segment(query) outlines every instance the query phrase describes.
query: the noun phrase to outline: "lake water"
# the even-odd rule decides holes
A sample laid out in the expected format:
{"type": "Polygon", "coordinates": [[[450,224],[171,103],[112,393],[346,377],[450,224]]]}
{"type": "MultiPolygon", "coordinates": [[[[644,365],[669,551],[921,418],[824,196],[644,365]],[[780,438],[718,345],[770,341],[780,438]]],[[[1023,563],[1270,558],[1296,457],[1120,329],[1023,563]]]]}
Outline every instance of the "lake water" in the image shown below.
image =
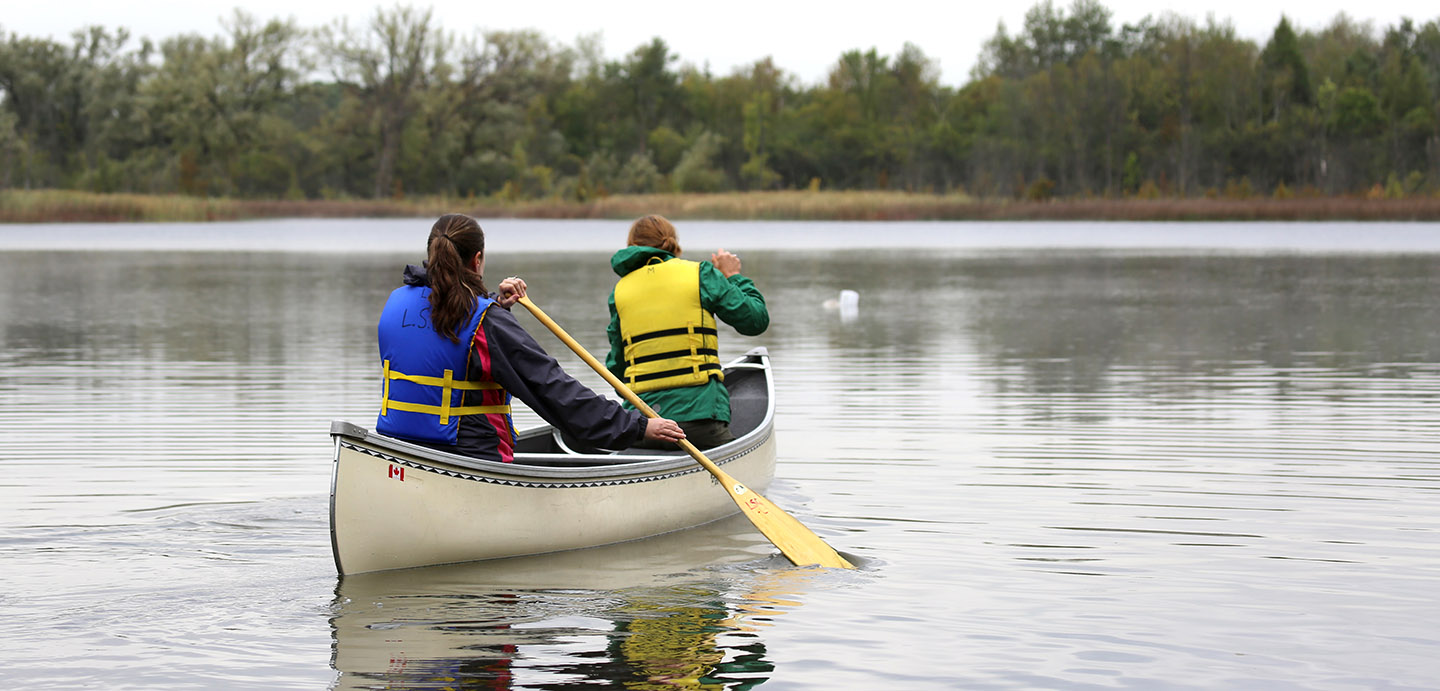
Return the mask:
{"type": "MultiPolygon", "coordinates": [[[[778,375],[778,478],[764,494],[863,567],[852,572],[793,568],[743,518],[649,541],[543,557],[337,578],[329,551],[330,420],[373,424],[378,386],[373,324],[405,261],[417,261],[431,219],[0,227],[0,678],[6,688],[519,688],[1015,689],[1058,688],[1435,689],[1440,669],[1440,224],[679,223],[682,243],[697,258],[720,246],[736,252],[771,304],[772,328],[759,338],[722,333],[722,358],[767,345],[778,375]],[[844,288],[859,292],[859,312],[842,314],[824,305],[844,288]]],[[[581,342],[603,353],[609,253],[623,242],[625,222],[488,220],[490,275],[526,277],[534,300],[581,342]]],[[[521,322],[582,381],[604,385],[526,314],[521,322]]]]}

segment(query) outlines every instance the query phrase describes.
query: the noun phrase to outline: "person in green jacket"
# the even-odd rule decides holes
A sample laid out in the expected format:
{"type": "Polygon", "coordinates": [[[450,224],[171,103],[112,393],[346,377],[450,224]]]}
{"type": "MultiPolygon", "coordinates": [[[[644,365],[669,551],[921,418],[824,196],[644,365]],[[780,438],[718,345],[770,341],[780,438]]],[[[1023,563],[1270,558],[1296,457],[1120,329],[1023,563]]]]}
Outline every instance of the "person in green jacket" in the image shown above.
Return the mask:
{"type": "MultiPolygon", "coordinates": [[[[662,216],[648,215],[632,223],[626,247],[612,255],[611,266],[620,278],[609,298],[610,323],[607,330],[610,346],[605,366],[660,414],[679,423],[687,438],[699,448],[708,448],[731,441],[729,393],[723,382],[718,352],[717,318],[745,336],[759,335],[769,327],[769,315],[762,295],[751,279],[741,275],[741,262],[736,255],[719,248],[708,262],[684,261],[674,226],[662,216]]],[[[639,447],[666,448],[671,445],[660,442],[640,442],[639,447]]]]}

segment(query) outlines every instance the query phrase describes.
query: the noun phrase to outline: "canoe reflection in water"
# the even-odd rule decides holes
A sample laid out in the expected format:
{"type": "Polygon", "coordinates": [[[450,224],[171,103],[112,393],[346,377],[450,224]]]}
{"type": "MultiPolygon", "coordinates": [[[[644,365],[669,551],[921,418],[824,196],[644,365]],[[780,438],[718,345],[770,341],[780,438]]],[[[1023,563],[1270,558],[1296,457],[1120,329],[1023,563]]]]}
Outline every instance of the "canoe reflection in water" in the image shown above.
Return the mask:
{"type": "Polygon", "coordinates": [[[794,568],[754,531],[744,517],[736,516],[697,529],[619,545],[530,557],[345,576],[338,584],[331,622],[334,639],[332,665],[338,674],[333,688],[551,688],[589,682],[635,689],[746,688],[765,682],[772,668],[760,634],[772,618],[798,607],[809,580],[821,571],[794,568]]]}

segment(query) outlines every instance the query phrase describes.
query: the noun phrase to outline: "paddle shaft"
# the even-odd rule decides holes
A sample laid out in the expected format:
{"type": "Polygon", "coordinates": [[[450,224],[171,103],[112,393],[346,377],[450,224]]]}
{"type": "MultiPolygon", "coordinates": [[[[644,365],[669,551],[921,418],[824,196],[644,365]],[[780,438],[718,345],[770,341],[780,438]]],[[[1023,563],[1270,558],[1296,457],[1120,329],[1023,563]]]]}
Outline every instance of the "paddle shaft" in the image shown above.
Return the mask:
{"type": "MultiPolygon", "coordinates": [[[[676,443],[715,477],[754,525],[796,565],[817,565],[838,568],[855,568],[815,534],[787,513],[725,472],[690,442],[682,439],[676,443]]],[[[598,373],[623,397],[646,416],[652,418],[660,417],[656,412],[527,297],[520,297],[519,303],[598,373]]]]}

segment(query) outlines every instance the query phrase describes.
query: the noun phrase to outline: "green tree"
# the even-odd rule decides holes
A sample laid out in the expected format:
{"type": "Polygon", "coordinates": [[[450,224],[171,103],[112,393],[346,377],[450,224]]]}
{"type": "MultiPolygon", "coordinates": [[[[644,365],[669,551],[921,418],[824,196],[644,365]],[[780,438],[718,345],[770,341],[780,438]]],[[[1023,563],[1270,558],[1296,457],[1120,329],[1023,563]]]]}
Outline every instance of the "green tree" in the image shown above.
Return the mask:
{"type": "Polygon", "coordinates": [[[1417,34],[1413,22],[1405,18],[1399,25],[1387,31],[1381,51],[1382,56],[1377,77],[1377,95],[1388,125],[1387,138],[1391,155],[1391,172],[1402,172],[1427,167],[1425,149],[1427,140],[1435,136],[1436,112],[1426,67],[1417,46],[1417,34]]]}
{"type": "Polygon", "coordinates": [[[672,183],[676,192],[715,192],[727,188],[725,172],[714,166],[713,160],[720,150],[723,143],[719,136],[707,131],[699,134],[676,166],[672,174],[672,183]]]}
{"type": "Polygon", "coordinates": [[[343,19],[324,28],[321,33],[321,47],[335,80],[346,87],[358,102],[360,111],[367,116],[375,134],[373,197],[391,196],[396,190],[395,172],[406,127],[419,109],[422,92],[436,81],[453,40],[448,33],[432,25],[432,12],[398,6],[391,10],[378,9],[364,30],[354,29],[343,19]]]}
{"type": "Polygon", "coordinates": [[[8,110],[0,109],[0,189],[10,188],[13,184],[15,179],[24,175],[24,159],[27,153],[25,143],[20,137],[16,129],[16,116],[8,110]]]}
{"type": "Polygon", "coordinates": [[[672,113],[679,100],[678,77],[669,67],[679,58],[670,53],[665,41],[657,37],[647,44],[636,49],[616,68],[615,73],[628,111],[635,123],[632,139],[639,153],[646,154],[649,132],[663,122],[664,118],[672,113]]]}
{"type": "Polygon", "coordinates": [[[1378,134],[1384,126],[1385,120],[1380,109],[1380,101],[1365,87],[1348,87],[1341,91],[1336,98],[1334,114],[1330,124],[1336,134],[1345,137],[1364,139],[1378,134]]]}
{"type": "Polygon", "coordinates": [[[23,186],[82,186],[109,192],[126,183],[118,162],[128,160],[144,140],[146,124],[135,92],[151,68],[148,61],[153,46],[145,40],[134,50],[128,50],[129,34],[123,29],[112,32],[100,27],[89,27],[73,34],[70,47],[49,40],[9,37],[0,46],[0,102],[14,116],[13,128],[27,155],[18,172],[23,186]]]}
{"type": "Polygon", "coordinates": [[[440,188],[466,193],[496,191],[506,182],[529,174],[528,166],[550,167],[555,185],[562,185],[561,174],[578,179],[584,165],[565,127],[564,96],[573,86],[570,75],[577,58],[575,52],[555,47],[535,31],[487,31],[481,39],[463,42],[456,84],[443,92],[446,109],[436,109],[429,131],[450,139],[444,146],[433,146],[429,160],[440,188]],[[522,143],[528,164],[523,166],[511,156],[515,142],[522,143]]]}
{"type": "Polygon", "coordinates": [[[298,75],[310,67],[302,51],[304,35],[293,23],[275,20],[263,24],[238,9],[224,24],[228,34],[211,40],[189,34],[168,39],[161,44],[162,63],[141,88],[147,108],[146,117],[152,130],[151,143],[164,153],[161,157],[176,162],[176,179],[169,184],[188,194],[237,193],[247,196],[280,196],[289,190],[295,179],[290,154],[298,148],[296,127],[277,111],[295,93],[298,75]]]}
{"type": "Polygon", "coordinates": [[[1299,41],[1287,18],[1282,17],[1260,56],[1265,100],[1269,118],[1279,119],[1285,109],[1291,106],[1308,106],[1314,103],[1313,92],[1308,69],[1299,48],[1299,41]]]}

